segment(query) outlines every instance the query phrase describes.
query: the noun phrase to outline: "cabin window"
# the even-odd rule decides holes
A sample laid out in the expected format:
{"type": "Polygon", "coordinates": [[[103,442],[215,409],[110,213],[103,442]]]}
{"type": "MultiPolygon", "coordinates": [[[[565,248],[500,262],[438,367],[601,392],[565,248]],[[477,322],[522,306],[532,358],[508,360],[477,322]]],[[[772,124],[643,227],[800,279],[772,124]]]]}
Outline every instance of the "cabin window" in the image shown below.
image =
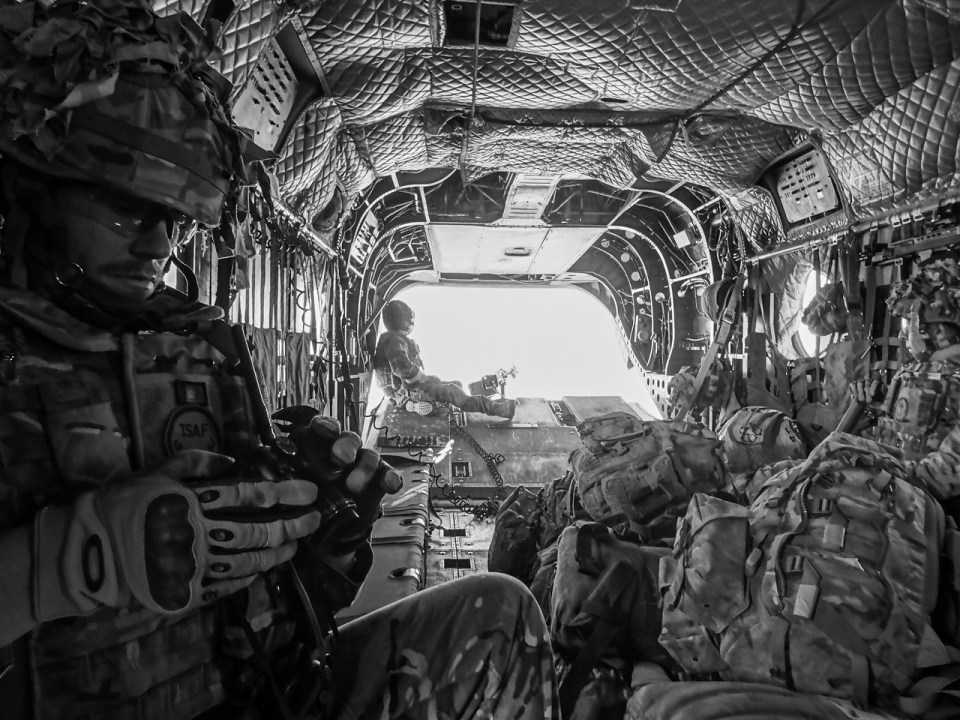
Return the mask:
{"type": "MultiPolygon", "coordinates": [[[[812,271],[808,274],[800,306],[800,313],[811,303],[817,293],[818,287],[822,288],[830,282],[828,276],[822,273],[819,274],[819,282],[816,271],[812,271]]],[[[799,322],[796,337],[799,346],[798,350],[811,357],[817,347],[817,336],[805,323],[799,322]]],[[[825,338],[821,336],[820,341],[821,353],[829,342],[829,337],[825,338]]]]}
{"type": "Polygon", "coordinates": [[[452,461],[452,478],[467,478],[471,477],[471,465],[470,461],[452,461]]]}
{"type": "MultiPolygon", "coordinates": [[[[480,22],[479,45],[489,47],[507,47],[510,38],[514,9],[513,2],[493,2],[485,0],[480,3],[480,22]]],[[[473,46],[476,38],[476,27],[477,7],[475,2],[455,2],[444,0],[443,7],[446,29],[444,44],[448,46],[473,46]]]]}

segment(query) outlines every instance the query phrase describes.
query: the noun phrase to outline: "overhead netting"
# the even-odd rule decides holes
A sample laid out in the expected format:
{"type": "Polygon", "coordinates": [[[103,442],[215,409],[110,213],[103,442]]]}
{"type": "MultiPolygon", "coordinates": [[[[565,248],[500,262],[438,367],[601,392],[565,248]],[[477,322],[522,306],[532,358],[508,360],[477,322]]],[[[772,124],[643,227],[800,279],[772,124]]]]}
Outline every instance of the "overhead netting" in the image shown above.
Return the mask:
{"type": "MultiPolygon", "coordinates": [[[[912,196],[942,191],[956,184],[960,14],[949,0],[797,0],[744,3],[740,0],[528,0],[516,5],[506,47],[481,47],[475,62],[473,48],[451,46],[439,4],[421,0],[329,0],[300,17],[329,89],[329,96],[307,109],[281,152],[280,171],[284,196],[300,198],[303,212],[315,212],[337,187],[355,192],[374,176],[433,167],[462,168],[470,178],[495,170],[594,177],[619,188],[631,185],[639,175],[704,184],[732,196],[750,187],[768,163],[805,137],[815,136],[836,171],[854,210],[866,213],[912,196]]],[[[223,70],[235,83],[242,83],[264,42],[283,22],[283,14],[268,0],[241,3],[223,30],[223,70]]],[[[179,6],[197,13],[201,4],[181,0],[179,6]]]]}

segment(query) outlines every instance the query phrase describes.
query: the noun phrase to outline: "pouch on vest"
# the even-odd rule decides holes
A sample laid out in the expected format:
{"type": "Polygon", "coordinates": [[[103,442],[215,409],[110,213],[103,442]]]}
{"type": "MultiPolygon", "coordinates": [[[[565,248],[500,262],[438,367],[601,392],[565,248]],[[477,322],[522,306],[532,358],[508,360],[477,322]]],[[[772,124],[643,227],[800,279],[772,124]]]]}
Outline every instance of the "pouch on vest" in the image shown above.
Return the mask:
{"type": "Polygon", "coordinates": [[[908,458],[918,458],[938,449],[942,441],[960,419],[960,376],[954,363],[913,363],[903,367],[894,378],[884,401],[884,414],[878,419],[875,434],[876,439],[886,445],[902,449],[908,458]]]}

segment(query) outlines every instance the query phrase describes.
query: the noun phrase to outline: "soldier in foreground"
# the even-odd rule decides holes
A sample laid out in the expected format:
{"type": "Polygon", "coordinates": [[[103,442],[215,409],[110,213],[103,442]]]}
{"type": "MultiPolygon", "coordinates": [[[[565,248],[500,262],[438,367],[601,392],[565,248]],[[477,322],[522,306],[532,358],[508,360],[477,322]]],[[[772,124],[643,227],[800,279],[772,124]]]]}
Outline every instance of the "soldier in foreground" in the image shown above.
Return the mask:
{"type": "Polygon", "coordinates": [[[309,463],[294,466],[258,442],[256,391],[237,371],[244,353],[215,308],[195,303],[162,285],[162,277],[177,244],[195,223],[216,225],[226,198],[246,179],[245,139],[230,120],[225,83],[204,62],[212,47],[205,33],[185,14],[161,19],[141,0],[0,4],[3,254],[0,312],[0,698],[5,719],[139,718],[212,719],[397,717],[556,718],[552,657],[539,609],[526,590],[508,578],[494,576],[438,587],[351,623],[334,636],[328,618],[351,601],[371,564],[369,532],[392,472],[373,451],[359,449],[359,439],[320,417],[300,429],[298,445],[309,463]],[[338,495],[355,512],[331,516],[331,492],[338,495]]]}
{"type": "Polygon", "coordinates": [[[515,415],[516,401],[511,399],[492,400],[488,397],[468,395],[458,383],[446,382],[435,376],[426,374],[417,343],[409,336],[415,324],[415,314],[407,304],[398,300],[393,300],[384,305],[382,317],[386,330],[378,340],[373,362],[378,381],[385,393],[399,404],[407,400],[449,403],[466,412],[477,412],[510,419],[515,415]]]}

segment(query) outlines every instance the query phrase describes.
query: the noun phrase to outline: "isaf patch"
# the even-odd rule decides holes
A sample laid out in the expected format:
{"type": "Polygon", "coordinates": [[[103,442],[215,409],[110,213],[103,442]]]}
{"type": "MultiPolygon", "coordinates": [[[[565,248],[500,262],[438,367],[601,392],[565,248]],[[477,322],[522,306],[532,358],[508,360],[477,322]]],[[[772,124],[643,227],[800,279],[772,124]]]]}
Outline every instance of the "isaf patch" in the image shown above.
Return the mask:
{"type": "Polygon", "coordinates": [[[211,413],[202,407],[194,406],[185,406],[179,408],[172,413],[167,422],[164,434],[164,443],[166,451],[170,456],[185,450],[196,449],[218,452],[220,448],[220,437],[216,423],[211,413]]]}

